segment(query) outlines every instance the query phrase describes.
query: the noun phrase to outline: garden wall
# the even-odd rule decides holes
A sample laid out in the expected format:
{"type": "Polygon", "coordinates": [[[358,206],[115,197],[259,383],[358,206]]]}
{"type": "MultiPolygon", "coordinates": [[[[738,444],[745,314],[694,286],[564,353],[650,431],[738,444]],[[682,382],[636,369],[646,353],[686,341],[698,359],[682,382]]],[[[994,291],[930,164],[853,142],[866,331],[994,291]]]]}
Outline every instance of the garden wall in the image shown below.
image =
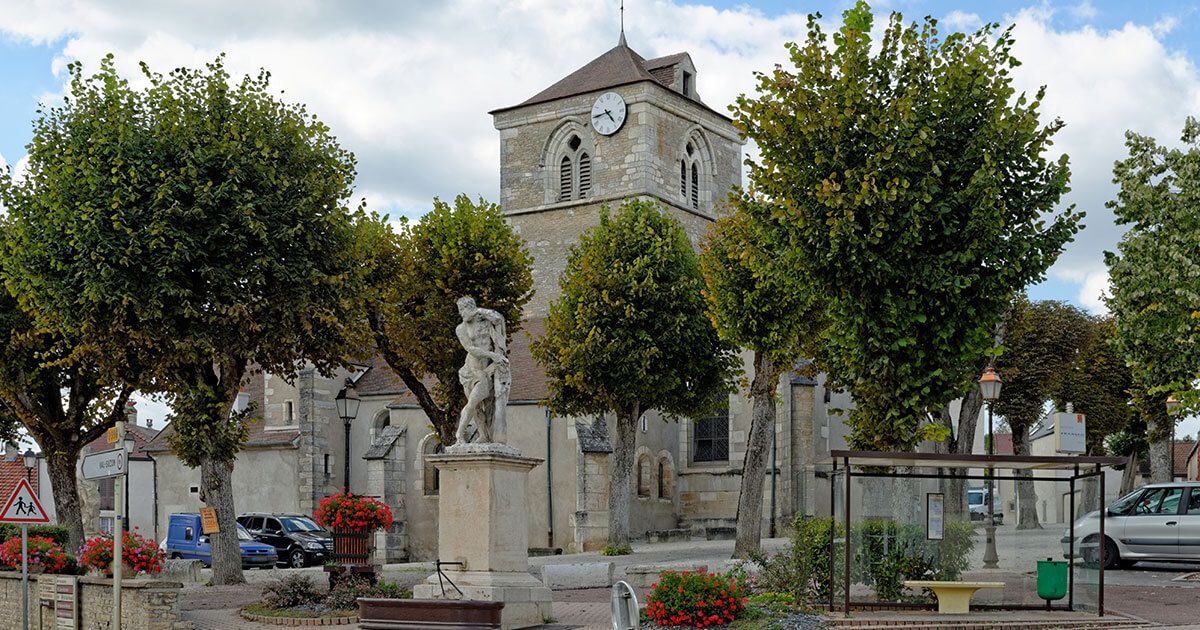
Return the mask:
{"type": "MultiPolygon", "coordinates": [[[[178,601],[183,584],[177,582],[143,579],[122,581],[122,630],[192,630],[192,623],[182,620],[178,601]]],[[[78,581],[79,595],[78,603],[79,623],[77,627],[82,629],[107,628],[111,619],[112,607],[112,580],[98,577],[80,577],[78,581]]],[[[19,572],[0,572],[0,630],[21,630],[21,576],[19,572]]],[[[42,630],[54,630],[53,609],[39,604],[39,580],[53,581],[54,575],[31,575],[29,587],[30,628],[42,630]]]]}

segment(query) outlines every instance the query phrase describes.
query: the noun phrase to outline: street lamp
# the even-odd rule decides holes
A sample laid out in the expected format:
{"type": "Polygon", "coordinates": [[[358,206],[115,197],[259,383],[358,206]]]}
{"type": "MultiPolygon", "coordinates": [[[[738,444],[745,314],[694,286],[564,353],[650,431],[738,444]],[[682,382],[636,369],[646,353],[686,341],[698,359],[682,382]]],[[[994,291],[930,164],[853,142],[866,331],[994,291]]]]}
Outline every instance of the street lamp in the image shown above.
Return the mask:
{"type": "Polygon", "coordinates": [[[32,449],[29,447],[23,455],[23,462],[27,472],[27,482],[32,483],[32,472],[37,463],[36,456],[32,449]]]}
{"type": "MultiPolygon", "coordinates": [[[[988,404],[988,420],[987,447],[988,455],[995,455],[993,420],[993,409],[995,400],[999,397],[1002,385],[1002,380],[1000,376],[990,365],[979,378],[979,385],[982,397],[988,404]]],[[[988,519],[985,529],[986,535],[986,547],[984,557],[984,568],[993,569],[998,568],[998,556],[995,543],[994,494],[994,469],[989,466],[987,482],[987,497],[988,519]]]]}
{"type": "Polygon", "coordinates": [[[358,414],[360,399],[357,393],[352,380],[347,377],[344,387],[340,390],[335,399],[338,415],[344,421],[345,440],[344,486],[343,492],[349,495],[351,436],[351,422],[358,414]]]}

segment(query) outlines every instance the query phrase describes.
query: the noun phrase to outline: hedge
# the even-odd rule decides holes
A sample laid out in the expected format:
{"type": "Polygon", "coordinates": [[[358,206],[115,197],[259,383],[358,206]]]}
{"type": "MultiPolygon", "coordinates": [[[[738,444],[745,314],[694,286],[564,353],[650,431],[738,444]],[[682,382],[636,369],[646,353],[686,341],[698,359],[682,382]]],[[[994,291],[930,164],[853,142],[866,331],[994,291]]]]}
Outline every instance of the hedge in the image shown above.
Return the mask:
{"type": "MultiPolygon", "coordinates": [[[[69,537],[69,531],[65,526],[57,525],[28,525],[28,535],[31,537],[40,536],[49,538],[61,547],[66,548],[69,537]]],[[[11,538],[20,537],[21,533],[20,525],[9,523],[0,523],[0,544],[11,538]]]]}

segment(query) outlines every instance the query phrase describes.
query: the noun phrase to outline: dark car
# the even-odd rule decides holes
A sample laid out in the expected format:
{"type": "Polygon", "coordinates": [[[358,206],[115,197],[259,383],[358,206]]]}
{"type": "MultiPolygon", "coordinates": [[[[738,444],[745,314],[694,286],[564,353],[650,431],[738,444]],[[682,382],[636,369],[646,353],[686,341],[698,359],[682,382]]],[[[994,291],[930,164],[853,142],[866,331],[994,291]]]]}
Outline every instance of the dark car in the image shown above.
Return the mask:
{"type": "Polygon", "coordinates": [[[273,514],[251,513],[238,516],[237,521],[244,526],[257,541],[270,545],[276,549],[280,563],[296,568],[322,563],[331,556],[333,546],[331,533],[321,528],[310,516],[290,514],[273,514]]]}
{"type": "MultiPolygon", "coordinates": [[[[168,557],[174,559],[197,559],[202,561],[205,566],[211,566],[211,548],[209,536],[202,533],[200,514],[192,513],[170,514],[167,538],[163,541],[163,548],[168,557]]],[[[273,568],[277,563],[278,558],[276,550],[269,545],[256,542],[246,529],[239,524],[237,532],[243,568],[273,568]]]]}

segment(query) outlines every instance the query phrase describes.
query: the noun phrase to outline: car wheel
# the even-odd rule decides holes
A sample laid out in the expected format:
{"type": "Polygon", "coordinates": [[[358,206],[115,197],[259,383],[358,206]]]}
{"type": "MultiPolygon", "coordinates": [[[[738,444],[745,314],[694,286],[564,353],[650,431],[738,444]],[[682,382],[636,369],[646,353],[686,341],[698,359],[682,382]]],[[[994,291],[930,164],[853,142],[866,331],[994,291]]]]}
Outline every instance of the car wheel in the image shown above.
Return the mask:
{"type": "MultiPolygon", "coordinates": [[[[1119,551],[1115,543],[1107,537],[1104,538],[1104,569],[1108,570],[1112,570],[1121,566],[1123,562],[1120,557],[1119,551]]],[[[1097,566],[1099,563],[1098,552],[1097,548],[1093,547],[1085,550],[1082,555],[1084,562],[1091,566],[1097,566]]]]}
{"type": "Polygon", "coordinates": [[[298,548],[290,552],[288,559],[288,565],[292,568],[304,568],[306,565],[304,552],[298,548]]]}
{"type": "Polygon", "coordinates": [[[170,559],[174,559],[179,560],[177,559],[182,559],[182,556],[178,553],[172,553],[169,557],[170,559]]]}

